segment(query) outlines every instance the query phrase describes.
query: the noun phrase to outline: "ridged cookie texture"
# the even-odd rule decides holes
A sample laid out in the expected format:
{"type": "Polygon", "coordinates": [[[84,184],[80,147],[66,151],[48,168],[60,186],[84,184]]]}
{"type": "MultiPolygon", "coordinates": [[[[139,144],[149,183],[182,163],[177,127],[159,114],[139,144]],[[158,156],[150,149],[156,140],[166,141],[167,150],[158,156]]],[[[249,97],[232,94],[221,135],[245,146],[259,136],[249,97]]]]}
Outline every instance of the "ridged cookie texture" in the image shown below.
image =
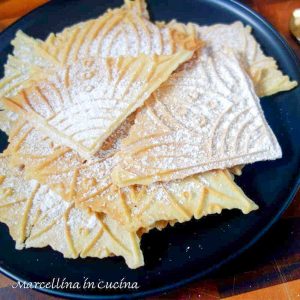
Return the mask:
{"type": "Polygon", "coordinates": [[[183,24],[172,20],[167,26],[185,34],[193,35],[195,39],[202,39],[205,43],[205,47],[212,49],[214,51],[219,51],[225,48],[231,48],[238,56],[245,70],[253,81],[256,93],[259,97],[263,97],[290,90],[296,87],[298,83],[292,80],[280,70],[278,64],[274,58],[266,55],[262,50],[260,45],[257,41],[252,33],[252,29],[249,25],[245,26],[239,21],[229,24],[217,24],[209,26],[200,26],[194,23],[183,24]]]}
{"type": "MultiPolygon", "coordinates": [[[[149,21],[147,17],[146,3],[142,0],[136,0],[134,1],[125,1],[124,7],[109,10],[102,16],[96,19],[90,20],[65,28],[62,32],[55,34],[50,34],[48,38],[44,41],[37,39],[33,39],[22,32],[18,31],[15,38],[12,42],[13,50],[13,55],[8,55],[8,60],[5,66],[5,76],[0,81],[0,98],[14,96],[21,90],[31,85],[34,78],[39,77],[41,70],[56,67],[61,67],[67,64],[72,64],[79,59],[84,59],[92,57],[102,57],[139,56],[140,54],[151,55],[170,55],[180,50],[188,50],[193,51],[202,46],[201,42],[193,37],[185,33],[179,32],[174,28],[157,26],[149,21]]],[[[8,130],[10,126],[8,117],[4,130],[8,130]]],[[[10,113],[11,119],[15,119],[14,113],[10,113]]],[[[0,108],[3,109],[2,103],[0,103],[0,108]]]]}
{"type": "Polygon", "coordinates": [[[49,35],[45,42],[40,45],[41,51],[47,53],[63,64],[87,57],[95,56],[108,57],[131,56],[137,56],[141,54],[150,55],[154,54],[161,55],[170,55],[181,49],[195,50],[198,46],[199,41],[191,38],[189,34],[181,32],[179,33],[175,28],[164,26],[159,26],[153,23],[143,16],[145,13],[138,8],[137,2],[133,2],[133,4],[129,4],[122,8],[110,10],[98,18],[81,23],[66,29],[59,33],[49,35]]]}
{"type": "MultiPolygon", "coordinates": [[[[28,81],[38,71],[42,68],[49,68],[64,63],[68,60],[74,59],[77,55],[69,57],[68,52],[72,50],[73,55],[78,46],[74,45],[81,44],[85,39],[88,31],[94,29],[91,35],[96,39],[105,41],[107,39],[111,40],[110,46],[115,48],[119,55],[125,55],[130,53],[123,52],[129,47],[136,49],[140,43],[140,36],[136,35],[132,38],[131,43],[126,49],[113,44],[119,39],[125,40],[129,32],[124,29],[122,33],[123,37],[118,35],[116,40],[112,41],[108,35],[109,31],[113,29],[110,25],[112,20],[119,14],[119,19],[126,16],[129,18],[135,18],[136,24],[130,29],[138,31],[146,26],[152,28],[149,39],[154,41],[156,40],[162,44],[156,43],[156,49],[151,42],[149,54],[167,54],[176,48],[183,45],[184,41],[175,40],[172,34],[174,30],[170,28],[160,29],[149,21],[146,20],[148,14],[146,8],[146,3],[142,0],[129,1],[125,1],[124,6],[110,11],[105,18],[100,17],[96,19],[85,21],[66,28],[61,32],[56,34],[51,33],[45,41],[32,38],[21,31],[17,31],[15,38],[10,42],[13,47],[13,54],[9,55],[5,67],[5,76],[0,81],[0,97],[15,95],[28,81]],[[89,27],[90,22],[94,24],[94,27],[89,27]],[[159,36],[154,38],[155,33],[159,36]]],[[[104,56],[104,50],[100,54],[98,51],[96,56],[104,56]]],[[[128,20],[126,24],[135,23],[128,20]]],[[[89,51],[84,57],[89,56],[89,51]]],[[[110,57],[110,51],[106,54],[110,57]]],[[[142,54],[140,50],[137,54],[142,54]]]]}
{"type": "Polygon", "coordinates": [[[180,64],[191,58],[193,51],[181,50],[170,56],[150,56],[142,55],[135,57],[101,58],[96,59],[92,58],[78,61],[76,63],[51,69],[45,69],[40,72],[40,77],[33,80],[30,86],[20,91],[16,96],[3,98],[2,101],[7,109],[19,114],[60,144],[68,146],[78,152],[84,157],[88,157],[94,154],[100,147],[106,138],[134,111],[148,99],[152,92],[160,86],[180,64]]]}
{"type": "Polygon", "coordinates": [[[231,49],[214,51],[205,47],[199,56],[188,62],[176,71],[163,86],[154,92],[152,96],[137,115],[135,120],[135,124],[130,130],[128,137],[124,139],[119,155],[118,165],[113,171],[112,176],[114,183],[120,186],[125,186],[135,184],[148,184],[158,181],[166,181],[183,178],[187,176],[215,169],[222,169],[263,160],[277,159],[281,157],[281,149],[273,133],[265,120],[258,98],[255,93],[252,82],[244,70],[235,54],[231,49]]]}
{"type": "Polygon", "coordinates": [[[127,264],[130,268],[136,268],[142,266],[144,262],[142,253],[139,247],[140,239],[136,234],[127,231],[118,223],[106,215],[92,212],[85,209],[74,208],[74,203],[65,201],[59,196],[53,192],[45,185],[40,185],[36,180],[26,180],[22,171],[8,167],[8,158],[2,155],[0,158],[0,221],[7,224],[12,237],[16,242],[16,249],[29,248],[39,248],[50,246],[55,250],[61,252],[66,258],[91,257],[103,258],[115,255],[124,257],[127,264]]]}
{"type": "Polygon", "coordinates": [[[68,148],[57,145],[28,124],[24,123],[20,120],[10,135],[10,144],[5,153],[10,156],[10,163],[12,167],[23,167],[27,177],[36,179],[41,183],[47,183],[51,189],[70,201],[74,201],[78,207],[90,208],[94,211],[104,212],[123,225],[127,230],[135,232],[144,232],[157,225],[159,221],[185,222],[194,217],[198,219],[208,214],[219,213],[224,209],[241,209],[245,214],[258,208],[242,191],[234,182],[234,178],[229,171],[213,171],[189,177],[183,180],[166,183],[157,183],[147,186],[133,186],[126,188],[119,188],[112,184],[110,175],[113,167],[116,163],[116,154],[118,150],[120,141],[128,131],[132,122],[124,123],[106,143],[92,160],[83,161],[75,152],[68,148]]]}

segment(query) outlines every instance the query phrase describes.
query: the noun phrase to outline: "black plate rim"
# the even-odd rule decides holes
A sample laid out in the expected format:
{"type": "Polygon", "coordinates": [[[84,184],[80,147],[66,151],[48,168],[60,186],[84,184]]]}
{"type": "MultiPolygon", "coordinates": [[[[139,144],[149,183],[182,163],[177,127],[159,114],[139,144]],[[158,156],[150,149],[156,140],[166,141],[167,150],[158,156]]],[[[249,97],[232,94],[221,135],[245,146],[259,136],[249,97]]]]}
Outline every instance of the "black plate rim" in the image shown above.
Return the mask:
{"type": "MultiPolygon", "coordinates": [[[[38,287],[33,289],[46,294],[57,297],[62,297],[70,299],[95,299],[99,300],[114,299],[132,299],[143,298],[168,292],[181,287],[187,284],[197,280],[227,264],[239,256],[248,249],[250,248],[263,237],[278,220],[291,203],[300,188],[300,171],[294,184],[284,203],[280,208],[277,213],[263,229],[251,239],[251,241],[247,243],[233,254],[230,255],[218,263],[213,265],[213,266],[190,277],[171,284],[166,285],[159,288],[153,289],[143,292],[139,292],[132,294],[127,293],[115,295],[92,295],[71,293],[43,288],[38,287]]],[[[292,49],[287,43],[286,41],[272,25],[262,16],[249,7],[235,0],[211,0],[214,2],[230,3],[240,9],[244,10],[252,17],[256,19],[273,33],[277,39],[289,54],[296,65],[300,70],[300,60],[292,49]]],[[[36,8],[23,16],[0,33],[0,39],[12,28],[23,23],[29,17],[38,13],[46,7],[51,5],[55,0],[46,3],[36,8]]],[[[6,269],[0,266],[0,272],[13,280],[28,283],[27,280],[6,270],[6,269]]]]}

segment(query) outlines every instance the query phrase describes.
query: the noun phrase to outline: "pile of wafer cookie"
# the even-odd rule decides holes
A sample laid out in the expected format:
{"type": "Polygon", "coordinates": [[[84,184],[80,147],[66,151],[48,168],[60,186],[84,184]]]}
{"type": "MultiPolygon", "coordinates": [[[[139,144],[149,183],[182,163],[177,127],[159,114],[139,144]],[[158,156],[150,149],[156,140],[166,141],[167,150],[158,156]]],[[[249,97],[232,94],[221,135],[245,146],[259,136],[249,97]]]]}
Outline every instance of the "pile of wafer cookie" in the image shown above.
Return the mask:
{"type": "Polygon", "coordinates": [[[289,90],[298,85],[280,71],[275,60],[265,55],[251,32],[251,28],[239,22],[206,26],[189,23],[154,21],[150,19],[144,0],[126,0],[122,7],[110,9],[98,18],[76,24],[56,34],[50,33],[45,41],[31,37],[20,31],[12,42],[14,48],[6,63],[4,76],[0,82],[0,128],[8,135],[9,145],[0,156],[0,221],[7,225],[18,249],[49,246],[63,254],[66,258],[122,256],[130,269],[145,265],[140,243],[142,236],[154,228],[161,230],[167,226],[219,213],[224,209],[239,209],[244,215],[259,208],[247,197],[234,181],[234,176],[241,175],[243,166],[257,161],[279,159],[282,153],[276,138],[266,121],[258,98],[289,90]]]}

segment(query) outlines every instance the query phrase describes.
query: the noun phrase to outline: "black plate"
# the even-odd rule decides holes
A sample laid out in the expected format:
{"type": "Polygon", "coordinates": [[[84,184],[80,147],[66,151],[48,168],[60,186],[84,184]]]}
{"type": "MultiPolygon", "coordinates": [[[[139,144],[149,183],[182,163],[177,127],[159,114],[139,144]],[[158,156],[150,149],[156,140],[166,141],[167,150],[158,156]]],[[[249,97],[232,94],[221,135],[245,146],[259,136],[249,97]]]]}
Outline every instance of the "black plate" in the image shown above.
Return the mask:
{"type": "MultiPolygon", "coordinates": [[[[278,218],[293,198],[299,185],[300,147],[300,88],[262,100],[262,105],[267,119],[279,140],[283,150],[283,159],[272,162],[257,163],[245,168],[243,176],[237,180],[246,193],[259,204],[260,210],[245,216],[237,211],[226,212],[219,216],[209,216],[202,220],[189,222],[160,232],[154,231],[143,237],[142,245],[145,255],[146,266],[136,270],[128,270],[122,258],[65,260],[62,255],[49,249],[30,249],[17,252],[5,226],[0,225],[0,265],[2,272],[16,280],[37,281],[50,281],[54,278],[66,278],[66,281],[81,282],[85,276],[91,281],[120,281],[123,277],[127,281],[137,281],[140,286],[139,290],[47,290],[48,293],[76,298],[101,298],[140,297],[169,290],[180,286],[190,281],[205,275],[238,255],[260,238],[278,218]]],[[[152,17],[156,20],[169,20],[175,18],[184,22],[190,21],[205,25],[221,22],[228,23],[239,20],[253,27],[255,36],[262,46],[265,53],[276,58],[281,69],[292,78],[300,82],[300,65],[295,56],[280,36],[266,21],[249,9],[236,2],[227,0],[149,0],[149,7],[152,17]]],[[[115,0],[74,0],[62,1],[51,1],[51,2],[31,13],[2,33],[0,37],[0,66],[2,67],[11,48],[9,44],[18,29],[21,29],[33,37],[44,38],[51,32],[58,32],[68,25],[101,15],[108,7],[115,7],[121,5],[121,1],[115,0]]],[[[1,141],[5,144],[5,137],[1,141]]]]}

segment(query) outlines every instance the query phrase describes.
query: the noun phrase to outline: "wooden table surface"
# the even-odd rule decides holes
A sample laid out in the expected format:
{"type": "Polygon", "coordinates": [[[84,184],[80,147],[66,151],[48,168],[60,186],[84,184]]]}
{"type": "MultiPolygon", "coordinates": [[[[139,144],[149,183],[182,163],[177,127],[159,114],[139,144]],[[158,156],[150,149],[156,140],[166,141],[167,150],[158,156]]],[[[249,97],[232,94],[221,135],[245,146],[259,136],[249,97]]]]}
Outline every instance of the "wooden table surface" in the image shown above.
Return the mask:
{"type": "MultiPolygon", "coordinates": [[[[233,263],[223,268],[206,279],[189,285],[166,295],[162,295],[158,299],[192,299],[213,300],[217,299],[240,300],[269,300],[300,299],[300,193],[299,191],[292,204],[281,219],[260,242],[233,263]]],[[[267,18],[286,39],[300,58],[300,47],[290,34],[288,28],[288,22],[292,11],[300,6],[300,0],[244,0],[245,3],[267,18]]],[[[48,1],[46,0],[0,0],[0,31],[34,8],[48,1]]],[[[0,300],[25,299],[51,300],[56,298],[30,290],[11,289],[13,281],[0,274],[0,300]]]]}

